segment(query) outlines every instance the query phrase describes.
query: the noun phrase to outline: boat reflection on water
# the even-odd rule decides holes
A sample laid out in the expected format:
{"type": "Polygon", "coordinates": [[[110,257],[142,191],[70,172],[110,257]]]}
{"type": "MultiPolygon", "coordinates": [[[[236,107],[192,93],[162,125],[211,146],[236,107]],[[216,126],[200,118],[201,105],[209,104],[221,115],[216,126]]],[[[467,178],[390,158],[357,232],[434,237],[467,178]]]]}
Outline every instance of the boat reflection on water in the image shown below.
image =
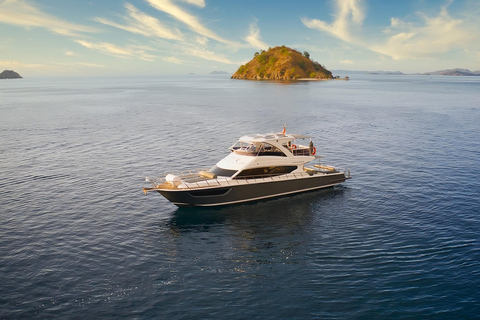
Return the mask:
{"type": "Polygon", "coordinates": [[[284,228],[290,225],[300,226],[305,225],[311,220],[313,216],[321,214],[321,207],[326,202],[342,200],[344,193],[348,189],[341,185],[334,187],[318,190],[262,201],[251,202],[240,205],[233,206],[206,208],[185,208],[181,207],[172,212],[172,216],[168,223],[168,227],[175,233],[180,234],[184,232],[197,231],[206,231],[210,228],[215,226],[222,227],[226,225],[236,228],[240,228],[247,225],[254,226],[259,225],[263,228],[267,227],[277,227],[284,228]]]}
{"type": "Polygon", "coordinates": [[[321,234],[312,233],[312,226],[329,226],[336,217],[324,216],[328,212],[332,213],[332,206],[338,207],[339,212],[347,200],[345,196],[346,188],[339,186],[331,188],[313,191],[265,201],[218,208],[178,208],[164,227],[160,242],[164,251],[168,253],[168,261],[183,265],[193,263],[207,275],[224,275],[219,278],[215,276],[216,281],[224,281],[228,283],[232,277],[241,277],[246,279],[269,278],[272,272],[286,272],[289,278],[298,275],[298,266],[307,263],[304,257],[305,252],[312,250],[312,244],[322,247],[321,234]]]}

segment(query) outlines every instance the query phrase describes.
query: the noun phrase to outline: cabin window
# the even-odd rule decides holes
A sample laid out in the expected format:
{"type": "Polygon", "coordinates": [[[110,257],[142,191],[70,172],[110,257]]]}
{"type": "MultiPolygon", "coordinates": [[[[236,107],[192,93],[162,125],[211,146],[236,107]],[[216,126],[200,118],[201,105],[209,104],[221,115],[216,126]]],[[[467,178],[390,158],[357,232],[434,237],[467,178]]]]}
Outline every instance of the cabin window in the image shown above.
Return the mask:
{"type": "Polygon", "coordinates": [[[279,148],[275,146],[268,143],[263,143],[260,145],[259,152],[258,156],[286,156],[279,148]]]}
{"type": "Polygon", "coordinates": [[[207,171],[215,174],[218,176],[228,177],[232,177],[237,171],[238,170],[234,170],[224,169],[219,167],[215,165],[210,169],[207,171]]]}
{"type": "Polygon", "coordinates": [[[286,157],[282,150],[275,146],[265,142],[254,142],[256,143],[250,142],[239,141],[233,146],[232,146],[231,150],[240,155],[255,156],[282,156],[286,157]]]}
{"type": "Polygon", "coordinates": [[[277,166],[273,167],[265,167],[242,170],[235,178],[255,178],[273,176],[290,173],[297,169],[297,166],[277,166]]]}

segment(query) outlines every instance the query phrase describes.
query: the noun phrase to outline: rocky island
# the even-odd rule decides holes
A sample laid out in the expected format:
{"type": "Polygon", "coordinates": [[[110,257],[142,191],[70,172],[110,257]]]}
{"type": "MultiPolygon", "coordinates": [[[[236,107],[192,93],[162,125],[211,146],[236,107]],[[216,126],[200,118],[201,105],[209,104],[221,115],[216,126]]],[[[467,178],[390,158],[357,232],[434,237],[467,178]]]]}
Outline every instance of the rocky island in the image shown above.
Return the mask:
{"type": "Polygon", "coordinates": [[[244,65],[241,65],[231,78],[236,79],[265,80],[298,80],[305,79],[314,80],[333,79],[332,72],[328,70],[318,62],[311,60],[308,52],[301,53],[296,50],[283,46],[271,48],[266,51],[262,50],[254,54],[254,58],[244,65]]]}
{"type": "Polygon", "coordinates": [[[23,78],[20,75],[12,70],[5,70],[1,73],[0,74],[0,79],[14,79],[23,78]]]}

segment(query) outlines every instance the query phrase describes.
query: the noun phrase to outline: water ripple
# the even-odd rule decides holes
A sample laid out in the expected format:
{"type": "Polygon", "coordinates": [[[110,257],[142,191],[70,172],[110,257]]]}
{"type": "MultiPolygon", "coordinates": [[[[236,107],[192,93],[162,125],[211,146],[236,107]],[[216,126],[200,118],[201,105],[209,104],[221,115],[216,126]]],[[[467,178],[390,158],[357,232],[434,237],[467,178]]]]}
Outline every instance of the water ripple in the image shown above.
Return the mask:
{"type": "Polygon", "coordinates": [[[479,207],[480,194],[478,158],[480,113],[473,107],[480,99],[477,83],[418,77],[386,78],[370,77],[344,82],[283,85],[273,82],[246,82],[202,76],[186,78],[30,79],[22,86],[2,88],[0,131],[0,246],[1,318],[101,318],[236,319],[254,318],[271,319],[393,319],[416,318],[429,319],[476,318],[480,312],[476,297],[480,287],[479,207]],[[222,208],[190,210],[176,208],[159,195],[143,196],[144,177],[171,170],[213,165],[240,135],[280,130],[286,121],[288,131],[313,135],[324,162],[350,168],[354,177],[342,186],[250,204],[222,208]]]}

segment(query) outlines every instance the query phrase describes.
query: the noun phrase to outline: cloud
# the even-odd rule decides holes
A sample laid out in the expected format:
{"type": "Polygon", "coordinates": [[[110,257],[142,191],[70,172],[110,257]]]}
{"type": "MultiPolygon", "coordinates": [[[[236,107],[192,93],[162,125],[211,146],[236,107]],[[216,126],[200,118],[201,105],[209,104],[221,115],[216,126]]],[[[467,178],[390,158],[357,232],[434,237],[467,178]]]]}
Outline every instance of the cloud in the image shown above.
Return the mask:
{"type": "Polygon", "coordinates": [[[44,69],[49,67],[45,64],[41,64],[27,63],[11,60],[3,60],[5,61],[0,61],[0,67],[2,70],[5,69],[30,68],[28,69],[44,69]]]}
{"type": "MultiPolygon", "coordinates": [[[[185,11],[181,8],[172,3],[170,0],[146,0],[151,6],[160,11],[162,11],[170,15],[176,19],[182,22],[195,32],[199,34],[222,43],[228,44],[232,44],[234,43],[219,36],[214,32],[207,28],[203,26],[197,17],[185,11]]],[[[192,0],[187,2],[192,3],[192,0]]]]}
{"type": "Polygon", "coordinates": [[[356,0],[336,0],[336,12],[335,16],[336,18],[334,22],[330,24],[320,20],[314,19],[302,18],[302,23],[309,28],[324,31],[344,41],[353,43],[357,41],[352,33],[352,28],[360,28],[365,17],[365,13],[360,1],[356,0]]]}
{"type": "Polygon", "coordinates": [[[39,27],[44,28],[61,35],[70,36],[79,36],[80,33],[88,33],[97,32],[97,30],[93,28],[72,23],[55,17],[43,12],[25,0],[0,0],[0,22],[27,28],[32,27],[39,27]]]}
{"type": "Polygon", "coordinates": [[[205,6],[205,1],[203,0],[181,0],[183,1],[190,4],[197,6],[201,8],[204,8],[205,6]]]}
{"type": "Polygon", "coordinates": [[[341,64],[350,65],[354,64],[353,60],[345,59],[347,60],[340,60],[340,62],[341,64]]]}
{"type": "Polygon", "coordinates": [[[80,66],[96,68],[103,68],[105,67],[104,65],[94,64],[96,63],[80,62],[75,63],[80,66]]]}
{"type": "Polygon", "coordinates": [[[414,58],[430,57],[434,55],[439,55],[460,48],[466,48],[479,41],[477,33],[475,28],[470,28],[464,20],[452,18],[448,13],[447,8],[443,7],[437,17],[429,17],[421,13],[417,14],[420,16],[423,23],[419,26],[410,23],[406,23],[397,18],[392,18],[390,27],[385,30],[389,37],[382,43],[375,44],[369,47],[371,50],[389,56],[395,60],[414,58]]]}
{"type": "Polygon", "coordinates": [[[65,51],[65,55],[68,56],[75,56],[76,54],[74,52],[70,51],[66,50],[68,51],[65,51]]]}
{"type": "Polygon", "coordinates": [[[164,60],[164,61],[177,64],[182,64],[183,62],[179,59],[173,56],[168,57],[162,59],[164,60]]]}
{"type": "Polygon", "coordinates": [[[224,57],[226,56],[220,54],[216,54],[213,52],[209,51],[205,49],[193,48],[187,48],[185,51],[186,54],[197,57],[207,60],[214,61],[226,64],[239,64],[234,62],[224,57]]]}
{"type": "Polygon", "coordinates": [[[201,36],[197,36],[195,40],[195,42],[201,45],[202,46],[206,46],[209,40],[207,37],[201,36]]]}
{"type": "Polygon", "coordinates": [[[98,51],[105,54],[108,54],[122,58],[138,58],[145,61],[153,61],[155,57],[152,55],[145,52],[145,48],[141,47],[131,46],[127,48],[123,48],[110,43],[105,42],[99,43],[94,43],[82,40],[76,40],[76,42],[85,47],[94,50],[98,51]]]}
{"type": "Polygon", "coordinates": [[[356,45],[391,58],[395,60],[414,59],[438,56],[452,51],[472,49],[477,52],[480,48],[480,38],[477,31],[479,27],[478,19],[465,20],[453,18],[448,13],[447,6],[441,7],[439,14],[435,16],[428,16],[420,12],[416,14],[420,19],[415,22],[406,22],[397,17],[391,17],[389,26],[385,28],[380,35],[371,35],[367,38],[361,34],[362,25],[365,18],[365,10],[360,0],[336,0],[335,22],[329,24],[322,20],[302,18],[302,22],[309,28],[315,29],[329,34],[347,43],[356,45]]]}
{"type": "Polygon", "coordinates": [[[253,47],[257,49],[265,49],[269,46],[267,44],[260,40],[260,31],[257,26],[256,23],[252,23],[251,25],[250,23],[249,35],[247,36],[245,40],[253,47]]]}
{"type": "Polygon", "coordinates": [[[182,40],[184,35],[178,30],[172,30],[162,24],[159,20],[140,11],[135,7],[129,3],[125,3],[125,7],[127,10],[128,16],[123,17],[123,18],[127,24],[122,24],[116,23],[104,18],[96,18],[95,21],[107,25],[128,31],[134,33],[143,35],[149,37],[156,37],[173,40],[182,40]]]}

